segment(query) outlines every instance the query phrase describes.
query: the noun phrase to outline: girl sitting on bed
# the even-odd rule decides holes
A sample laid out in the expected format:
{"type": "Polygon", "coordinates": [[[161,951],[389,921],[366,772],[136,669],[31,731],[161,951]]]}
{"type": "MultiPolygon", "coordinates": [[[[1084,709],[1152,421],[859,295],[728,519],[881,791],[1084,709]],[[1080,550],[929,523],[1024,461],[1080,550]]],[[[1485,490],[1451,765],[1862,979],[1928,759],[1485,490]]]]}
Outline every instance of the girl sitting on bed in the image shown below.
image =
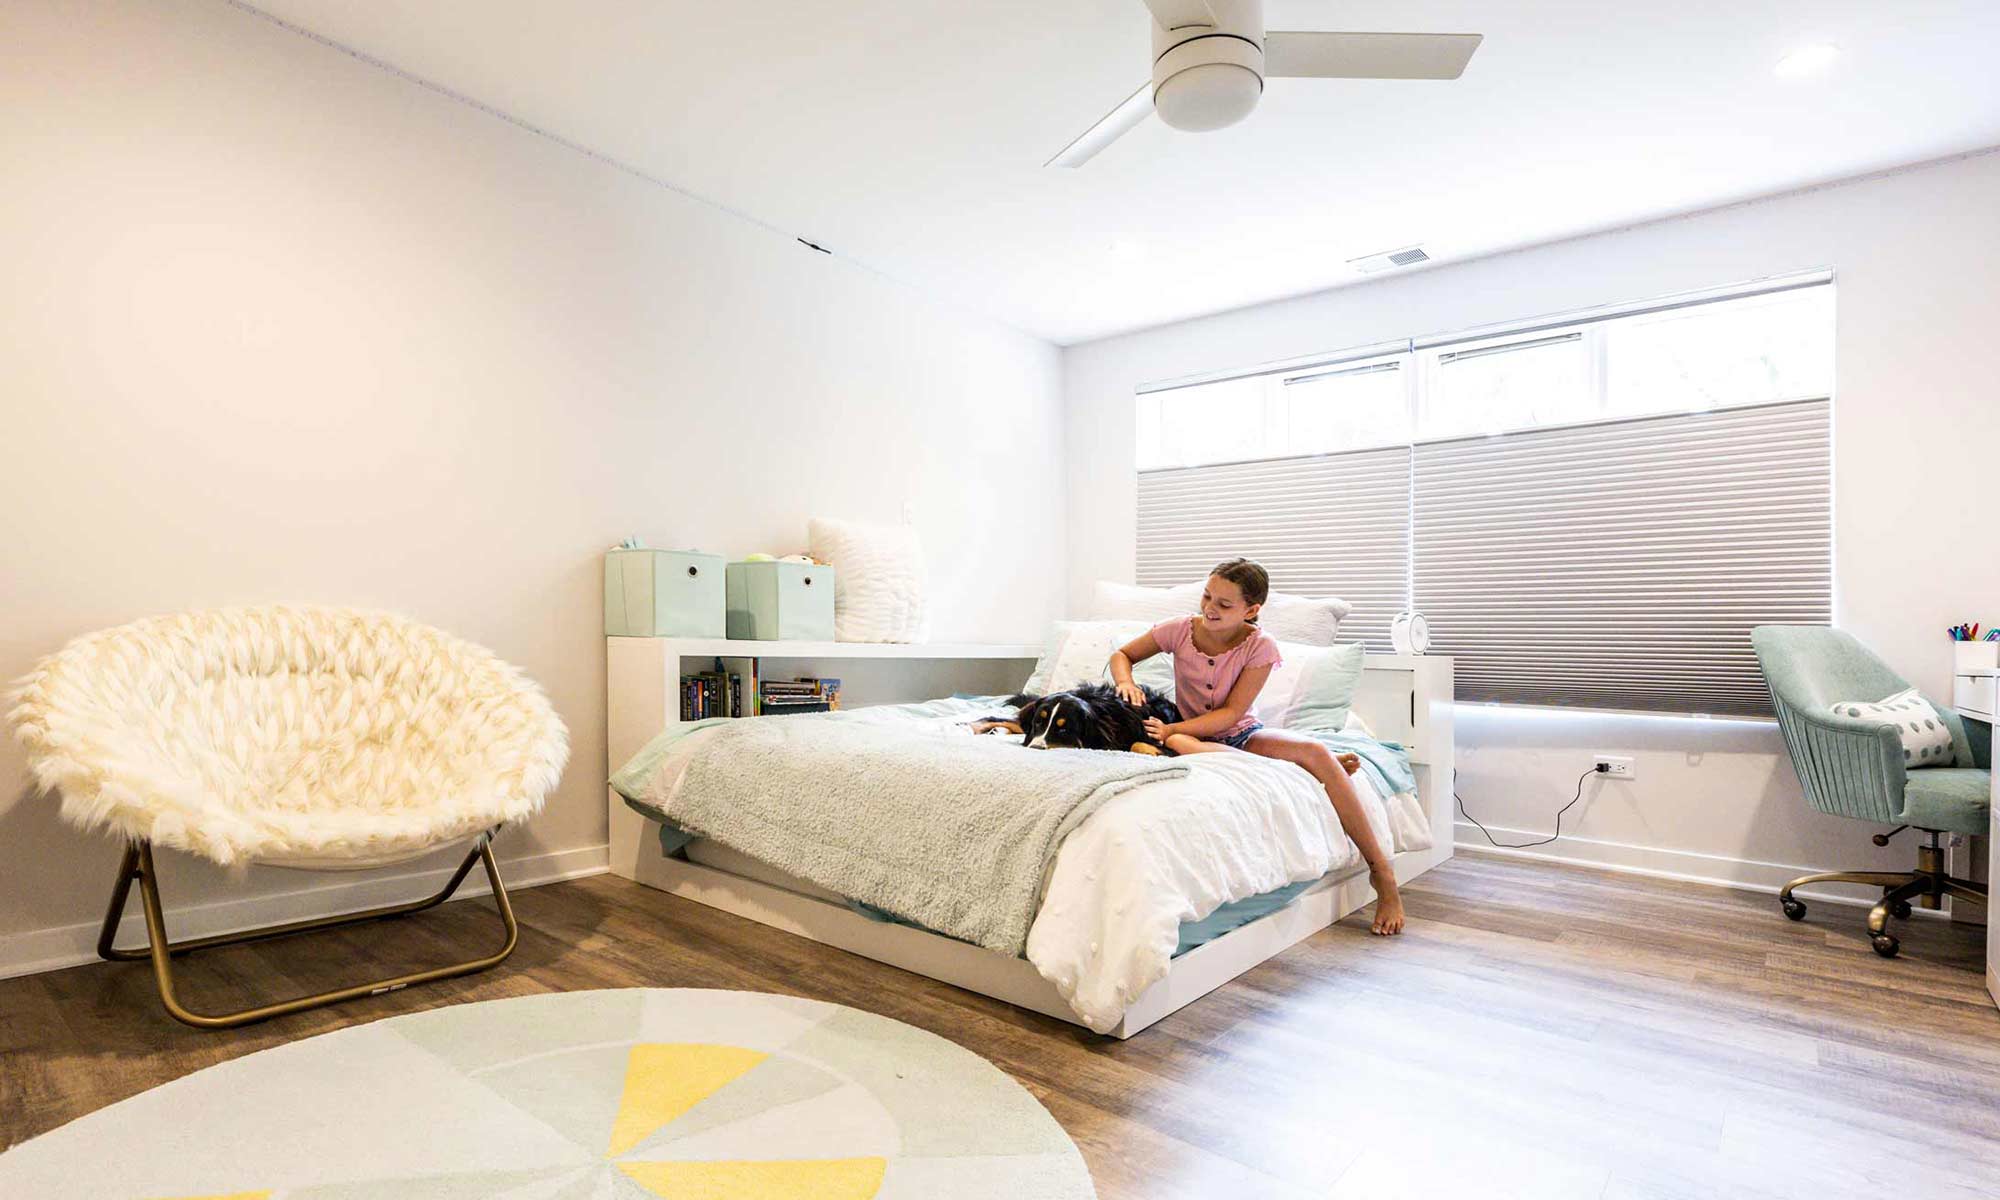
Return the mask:
{"type": "Polygon", "coordinates": [[[1177,754],[1242,751],[1296,763],[1322,783],[1342,826],[1367,863],[1378,900],[1371,931],[1384,937],[1401,933],[1405,916],[1393,870],[1374,834],[1346,772],[1326,746],[1295,733],[1264,728],[1249,711],[1281,657],[1275,642],[1256,627],[1259,609],[1269,596],[1268,573],[1257,563],[1237,557],[1217,566],[1206,581],[1198,614],[1166,620],[1112,654],[1109,665],[1118,693],[1130,704],[1143,707],[1144,697],[1132,679],[1133,664],[1163,652],[1172,654],[1176,704],[1183,718],[1176,723],[1147,719],[1147,735],[1177,754]]]}

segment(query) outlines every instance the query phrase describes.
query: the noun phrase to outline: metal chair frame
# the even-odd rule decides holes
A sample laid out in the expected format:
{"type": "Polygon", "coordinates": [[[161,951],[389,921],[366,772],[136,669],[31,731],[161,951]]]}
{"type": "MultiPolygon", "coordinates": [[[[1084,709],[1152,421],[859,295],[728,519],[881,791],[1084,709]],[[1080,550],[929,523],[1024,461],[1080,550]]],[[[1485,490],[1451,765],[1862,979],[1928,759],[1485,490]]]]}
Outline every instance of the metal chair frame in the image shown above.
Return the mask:
{"type": "Polygon", "coordinates": [[[336,916],[315,918],[178,942],[170,941],[166,929],[152,848],[147,840],[127,843],[96,950],[101,957],[112,962],[150,959],[161,1000],[169,1015],[186,1024],[203,1029],[227,1029],[427,982],[473,973],[495,966],[510,955],[518,943],[518,925],[490,848],[494,831],[479,836],[477,843],[440,891],[424,899],[336,916]],[[186,1007],[177,998],[172,959],[198,950],[247,943],[410,915],[445,903],[455,892],[477,862],[484,867],[506,935],[504,945],[495,953],[466,961],[221,1014],[201,1014],[186,1007]],[[134,880],[138,881],[149,943],[143,948],[119,949],[114,944],[134,880]]]}

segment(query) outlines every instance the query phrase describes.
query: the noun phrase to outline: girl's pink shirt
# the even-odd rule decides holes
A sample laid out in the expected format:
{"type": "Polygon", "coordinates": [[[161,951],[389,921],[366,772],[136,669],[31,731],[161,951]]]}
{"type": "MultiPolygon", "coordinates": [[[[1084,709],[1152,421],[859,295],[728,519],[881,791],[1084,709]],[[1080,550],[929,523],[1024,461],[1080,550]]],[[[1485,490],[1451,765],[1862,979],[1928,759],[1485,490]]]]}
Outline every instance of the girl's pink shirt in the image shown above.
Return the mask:
{"type": "MultiPolygon", "coordinates": [[[[1277,667],[1283,662],[1274,639],[1254,628],[1248,637],[1223,654],[1211,656],[1195,647],[1192,630],[1196,616],[1169,619],[1153,627],[1150,634],[1161,650],[1174,656],[1175,702],[1185,720],[1195,718],[1222,706],[1244,670],[1256,667],[1277,667]]],[[[1248,712],[1232,728],[1206,737],[1208,741],[1239,734],[1259,724],[1248,712]]]]}

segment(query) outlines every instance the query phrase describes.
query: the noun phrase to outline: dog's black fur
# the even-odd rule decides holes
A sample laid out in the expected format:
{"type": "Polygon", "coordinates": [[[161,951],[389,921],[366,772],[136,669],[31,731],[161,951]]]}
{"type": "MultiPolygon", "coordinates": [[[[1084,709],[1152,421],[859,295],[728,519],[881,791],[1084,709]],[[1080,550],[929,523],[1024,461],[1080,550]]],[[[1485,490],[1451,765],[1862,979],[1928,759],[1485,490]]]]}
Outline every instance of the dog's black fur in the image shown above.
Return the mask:
{"type": "Polygon", "coordinates": [[[1182,718],[1173,702],[1154,688],[1140,686],[1147,702],[1143,709],[1126,703],[1110,684],[1091,684],[1041,697],[1023,693],[1009,698],[1008,703],[1020,709],[1015,721],[1022,728],[1024,746],[1126,751],[1136,744],[1149,742],[1142,723],[1150,716],[1172,724],[1182,718]]]}

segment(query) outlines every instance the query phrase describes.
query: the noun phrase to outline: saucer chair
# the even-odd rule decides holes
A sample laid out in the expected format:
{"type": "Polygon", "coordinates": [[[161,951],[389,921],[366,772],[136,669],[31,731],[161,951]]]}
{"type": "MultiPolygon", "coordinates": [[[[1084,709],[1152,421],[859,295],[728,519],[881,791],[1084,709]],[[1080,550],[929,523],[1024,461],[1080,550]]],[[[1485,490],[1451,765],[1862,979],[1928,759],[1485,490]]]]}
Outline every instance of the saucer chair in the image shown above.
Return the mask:
{"type": "Polygon", "coordinates": [[[567,757],[567,731],[536,684],[485,649],[394,615],[332,608],[275,606],[225,609],[152,618],[76,638],[19,682],[11,717],[41,791],[59,793],[61,815],[79,829],[109,831],[127,842],[97,949],[106,960],[151,960],[162,1001],[172,1016],[196,1027],[225,1028],[492,967],[512,953],[519,932],[489,845],[498,829],[534,816],[559,778],[567,757]],[[498,952],[453,964],[215,1016],[192,1012],[175,999],[172,959],[190,951],[410,914],[442,904],[477,864],[483,864],[506,935],[498,952]],[[442,890],[427,898],[383,908],[171,943],[162,912],[154,850],[165,846],[233,868],[253,863],[313,870],[365,869],[400,863],[470,838],[471,849],[442,890]],[[113,940],[133,881],[140,885],[148,946],[119,950],[113,940]]]}

